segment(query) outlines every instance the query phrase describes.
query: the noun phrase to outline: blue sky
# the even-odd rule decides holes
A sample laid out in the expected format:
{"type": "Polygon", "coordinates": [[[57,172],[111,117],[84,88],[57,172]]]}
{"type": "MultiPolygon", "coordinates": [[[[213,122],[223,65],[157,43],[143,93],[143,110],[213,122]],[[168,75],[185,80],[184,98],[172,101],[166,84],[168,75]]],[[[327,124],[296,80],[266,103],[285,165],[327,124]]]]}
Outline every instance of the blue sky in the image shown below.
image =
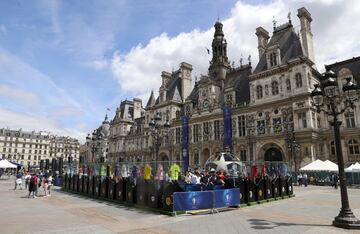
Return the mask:
{"type": "Polygon", "coordinates": [[[314,17],[314,45],[318,64],[336,61],[359,55],[358,34],[344,37],[348,29],[358,31],[359,25],[355,22],[360,10],[355,1],[308,1],[283,0],[271,1],[200,0],[168,1],[127,1],[109,0],[105,1],[15,0],[1,0],[0,5],[0,127],[21,128],[27,130],[47,130],[57,134],[66,134],[82,139],[102,122],[108,106],[112,111],[108,113],[112,117],[116,108],[122,100],[136,96],[143,98],[143,103],[152,89],[157,92],[161,71],[177,69],[180,62],[185,61],[194,65],[194,76],[206,72],[209,58],[205,49],[211,45],[212,27],[217,17],[224,22],[224,29],[229,45],[230,60],[236,61],[251,54],[253,63],[257,61],[257,50],[255,28],[261,25],[271,32],[272,22],[274,15],[279,23],[285,21],[289,9],[295,19],[297,7],[305,5],[314,17]],[[325,10],[336,13],[330,20],[324,13],[325,10]],[[334,35],[339,34],[338,38],[325,37],[326,34],[334,35]],[[329,52],[328,44],[332,46],[332,53],[329,52]]]}

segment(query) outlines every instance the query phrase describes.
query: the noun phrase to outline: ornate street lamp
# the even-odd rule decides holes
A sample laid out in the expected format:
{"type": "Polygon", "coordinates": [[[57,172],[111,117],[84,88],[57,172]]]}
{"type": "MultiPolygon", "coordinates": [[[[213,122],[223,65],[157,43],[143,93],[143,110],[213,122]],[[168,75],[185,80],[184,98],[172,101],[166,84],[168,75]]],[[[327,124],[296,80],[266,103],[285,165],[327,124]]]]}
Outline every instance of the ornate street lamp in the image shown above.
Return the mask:
{"type": "Polygon", "coordinates": [[[163,138],[166,133],[164,131],[163,135],[160,130],[161,127],[162,129],[162,126],[167,133],[171,126],[169,121],[167,119],[163,126],[160,125],[161,118],[159,113],[157,113],[154,118],[150,121],[149,126],[150,132],[151,130],[151,135],[154,141],[153,141],[155,152],[155,161],[158,161],[159,153],[159,149],[161,145],[161,142],[163,138]]]}
{"type": "Polygon", "coordinates": [[[349,108],[354,109],[358,87],[352,82],[350,77],[346,79],[346,83],[343,87],[343,92],[345,93],[344,108],[340,108],[337,106],[341,106],[341,100],[343,97],[338,93],[336,77],[335,73],[327,67],[327,69],[323,76],[322,88],[318,84],[314,85],[314,89],[311,94],[312,100],[312,105],[316,108],[317,112],[324,111],[328,116],[332,117],[332,122],[330,122],[334,129],[336,153],[338,165],[341,194],[341,200],[342,206],[339,215],[334,218],[333,225],[337,227],[351,229],[360,229],[360,220],[356,218],[350,208],[346,184],[346,178],[344,174],[344,163],[341,146],[340,129],[341,122],[338,117],[338,116],[345,112],[345,110],[349,108]],[[322,108],[325,104],[329,107],[326,109],[322,108]]]}

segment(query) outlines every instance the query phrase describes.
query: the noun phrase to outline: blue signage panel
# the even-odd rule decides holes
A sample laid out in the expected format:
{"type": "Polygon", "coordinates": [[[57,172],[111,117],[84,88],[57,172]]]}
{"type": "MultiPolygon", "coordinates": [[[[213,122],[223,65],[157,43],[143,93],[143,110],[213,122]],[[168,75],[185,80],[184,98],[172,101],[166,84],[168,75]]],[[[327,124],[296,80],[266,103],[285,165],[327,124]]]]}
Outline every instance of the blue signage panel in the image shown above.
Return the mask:
{"type": "Polygon", "coordinates": [[[216,190],[212,191],[214,192],[215,200],[214,208],[219,208],[223,207],[236,206],[240,205],[240,189],[238,188],[234,188],[232,189],[216,190]]]}
{"type": "Polygon", "coordinates": [[[182,145],[181,157],[182,163],[183,161],[182,168],[183,172],[187,171],[188,170],[189,162],[189,125],[188,127],[189,121],[189,117],[187,116],[182,116],[181,120],[182,122],[182,137],[181,141],[182,145]]]}
{"type": "Polygon", "coordinates": [[[224,124],[224,149],[227,148],[229,148],[231,151],[232,149],[232,125],[231,112],[231,108],[226,106],[223,108],[224,124]]]}
{"type": "Polygon", "coordinates": [[[208,209],[212,209],[213,207],[213,191],[199,191],[197,192],[175,192],[173,195],[173,210],[176,211],[184,211],[195,210],[208,209]]]}

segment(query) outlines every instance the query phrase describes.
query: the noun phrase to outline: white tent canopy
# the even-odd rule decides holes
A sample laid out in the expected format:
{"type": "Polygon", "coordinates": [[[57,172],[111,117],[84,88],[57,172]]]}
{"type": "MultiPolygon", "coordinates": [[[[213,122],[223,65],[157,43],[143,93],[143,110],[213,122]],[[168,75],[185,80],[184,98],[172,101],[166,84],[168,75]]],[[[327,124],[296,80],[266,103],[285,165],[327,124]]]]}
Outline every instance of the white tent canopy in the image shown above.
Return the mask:
{"type": "Polygon", "coordinates": [[[324,161],[318,159],[301,168],[300,167],[300,171],[329,171],[333,172],[338,171],[338,165],[328,160],[324,161]]]}
{"type": "Polygon", "coordinates": [[[4,159],[0,161],[0,168],[17,168],[17,166],[9,162],[8,160],[4,159]]]}
{"type": "Polygon", "coordinates": [[[338,171],[338,165],[333,162],[329,160],[328,160],[324,161],[324,162],[329,170],[330,171],[338,171]]]}
{"type": "Polygon", "coordinates": [[[355,172],[360,172],[360,165],[357,161],[355,164],[353,164],[344,170],[347,172],[353,172],[357,171],[355,172]]]}
{"type": "Polygon", "coordinates": [[[307,165],[301,168],[300,167],[300,171],[328,171],[328,169],[325,163],[322,161],[318,159],[319,160],[314,161],[307,165]]]}

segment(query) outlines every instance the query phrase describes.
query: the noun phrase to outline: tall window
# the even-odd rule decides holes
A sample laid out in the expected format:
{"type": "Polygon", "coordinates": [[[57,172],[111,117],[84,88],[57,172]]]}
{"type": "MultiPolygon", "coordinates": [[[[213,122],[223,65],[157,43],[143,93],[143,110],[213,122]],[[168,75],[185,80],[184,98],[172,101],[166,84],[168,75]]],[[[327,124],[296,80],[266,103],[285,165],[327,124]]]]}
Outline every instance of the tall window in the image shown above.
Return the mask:
{"type": "Polygon", "coordinates": [[[193,127],[193,142],[198,142],[199,140],[199,124],[194,124],[193,127]]]}
{"type": "Polygon", "coordinates": [[[246,161],[246,150],[240,150],[240,160],[242,161],[246,161]]]}
{"type": "Polygon", "coordinates": [[[272,95],[276,95],[279,94],[278,82],[277,81],[273,81],[271,85],[272,91],[272,95]]]}
{"type": "Polygon", "coordinates": [[[355,128],[355,121],[354,112],[348,112],[346,113],[345,114],[346,124],[347,128],[355,128]]]}
{"type": "Polygon", "coordinates": [[[209,122],[204,122],[203,125],[203,131],[204,141],[209,140],[208,135],[209,137],[209,122]]]}
{"type": "Polygon", "coordinates": [[[270,67],[276,66],[277,64],[277,57],[275,52],[274,52],[270,54],[270,67]]]}
{"type": "Polygon", "coordinates": [[[296,88],[301,88],[302,86],[302,77],[301,73],[297,73],[295,76],[296,84],[296,88]]]}
{"type": "Polygon", "coordinates": [[[215,140],[219,140],[220,138],[220,122],[219,120],[215,120],[214,123],[214,138],[215,140]]]}
{"type": "Polygon", "coordinates": [[[176,128],[175,132],[176,138],[175,136],[176,141],[176,144],[180,144],[180,131],[181,129],[180,128],[176,128]]]}
{"type": "Polygon", "coordinates": [[[246,116],[242,115],[238,117],[238,121],[239,135],[241,137],[246,136],[246,124],[245,117],[246,116]]]}
{"type": "Polygon", "coordinates": [[[286,79],[286,89],[289,93],[291,90],[291,84],[290,79],[286,79]]]}
{"type": "Polygon", "coordinates": [[[351,155],[358,154],[360,153],[359,149],[359,145],[357,141],[354,139],[350,139],[352,140],[349,140],[348,144],[349,152],[351,155]]]}
{"type": "Polygon", "coordinates": [[[194,165],[199,165],[200,160],[199,159],[199,153],[196,151],[195,150],[194,155],[193,161],[194,165]]]}
{"type": "Polygon", "coordinates": [[[330,151],[331,155],[335,155],[335,145],[333,140],[330,144],[330,151]]]}
{"type": "Polygon", "coordinates": [[[281,119],[279,116],[278,118],[274,118],[273,121],[273,132],[276,133],[281,133],[282,131],[281,119]]]}
{"type": "Polygon", "coordinates": [[[303,113],[299,113],[298,115],[299,127],[302,128],[307,128],[307,123],[306,114],[304,111],[303,113]]]}
{"type": "Polygon", "coordinates": [[[261,85],[259,85],[256,87],[256,91],[257,99],[262,99],[263,97],[263,90],[261,85]]]}
{"type": "Polygon", "coordinates": [[[261,121],[257,121],[257,130],[258,134],[265,134],[265,120],[259,120],[261,121]]]}

